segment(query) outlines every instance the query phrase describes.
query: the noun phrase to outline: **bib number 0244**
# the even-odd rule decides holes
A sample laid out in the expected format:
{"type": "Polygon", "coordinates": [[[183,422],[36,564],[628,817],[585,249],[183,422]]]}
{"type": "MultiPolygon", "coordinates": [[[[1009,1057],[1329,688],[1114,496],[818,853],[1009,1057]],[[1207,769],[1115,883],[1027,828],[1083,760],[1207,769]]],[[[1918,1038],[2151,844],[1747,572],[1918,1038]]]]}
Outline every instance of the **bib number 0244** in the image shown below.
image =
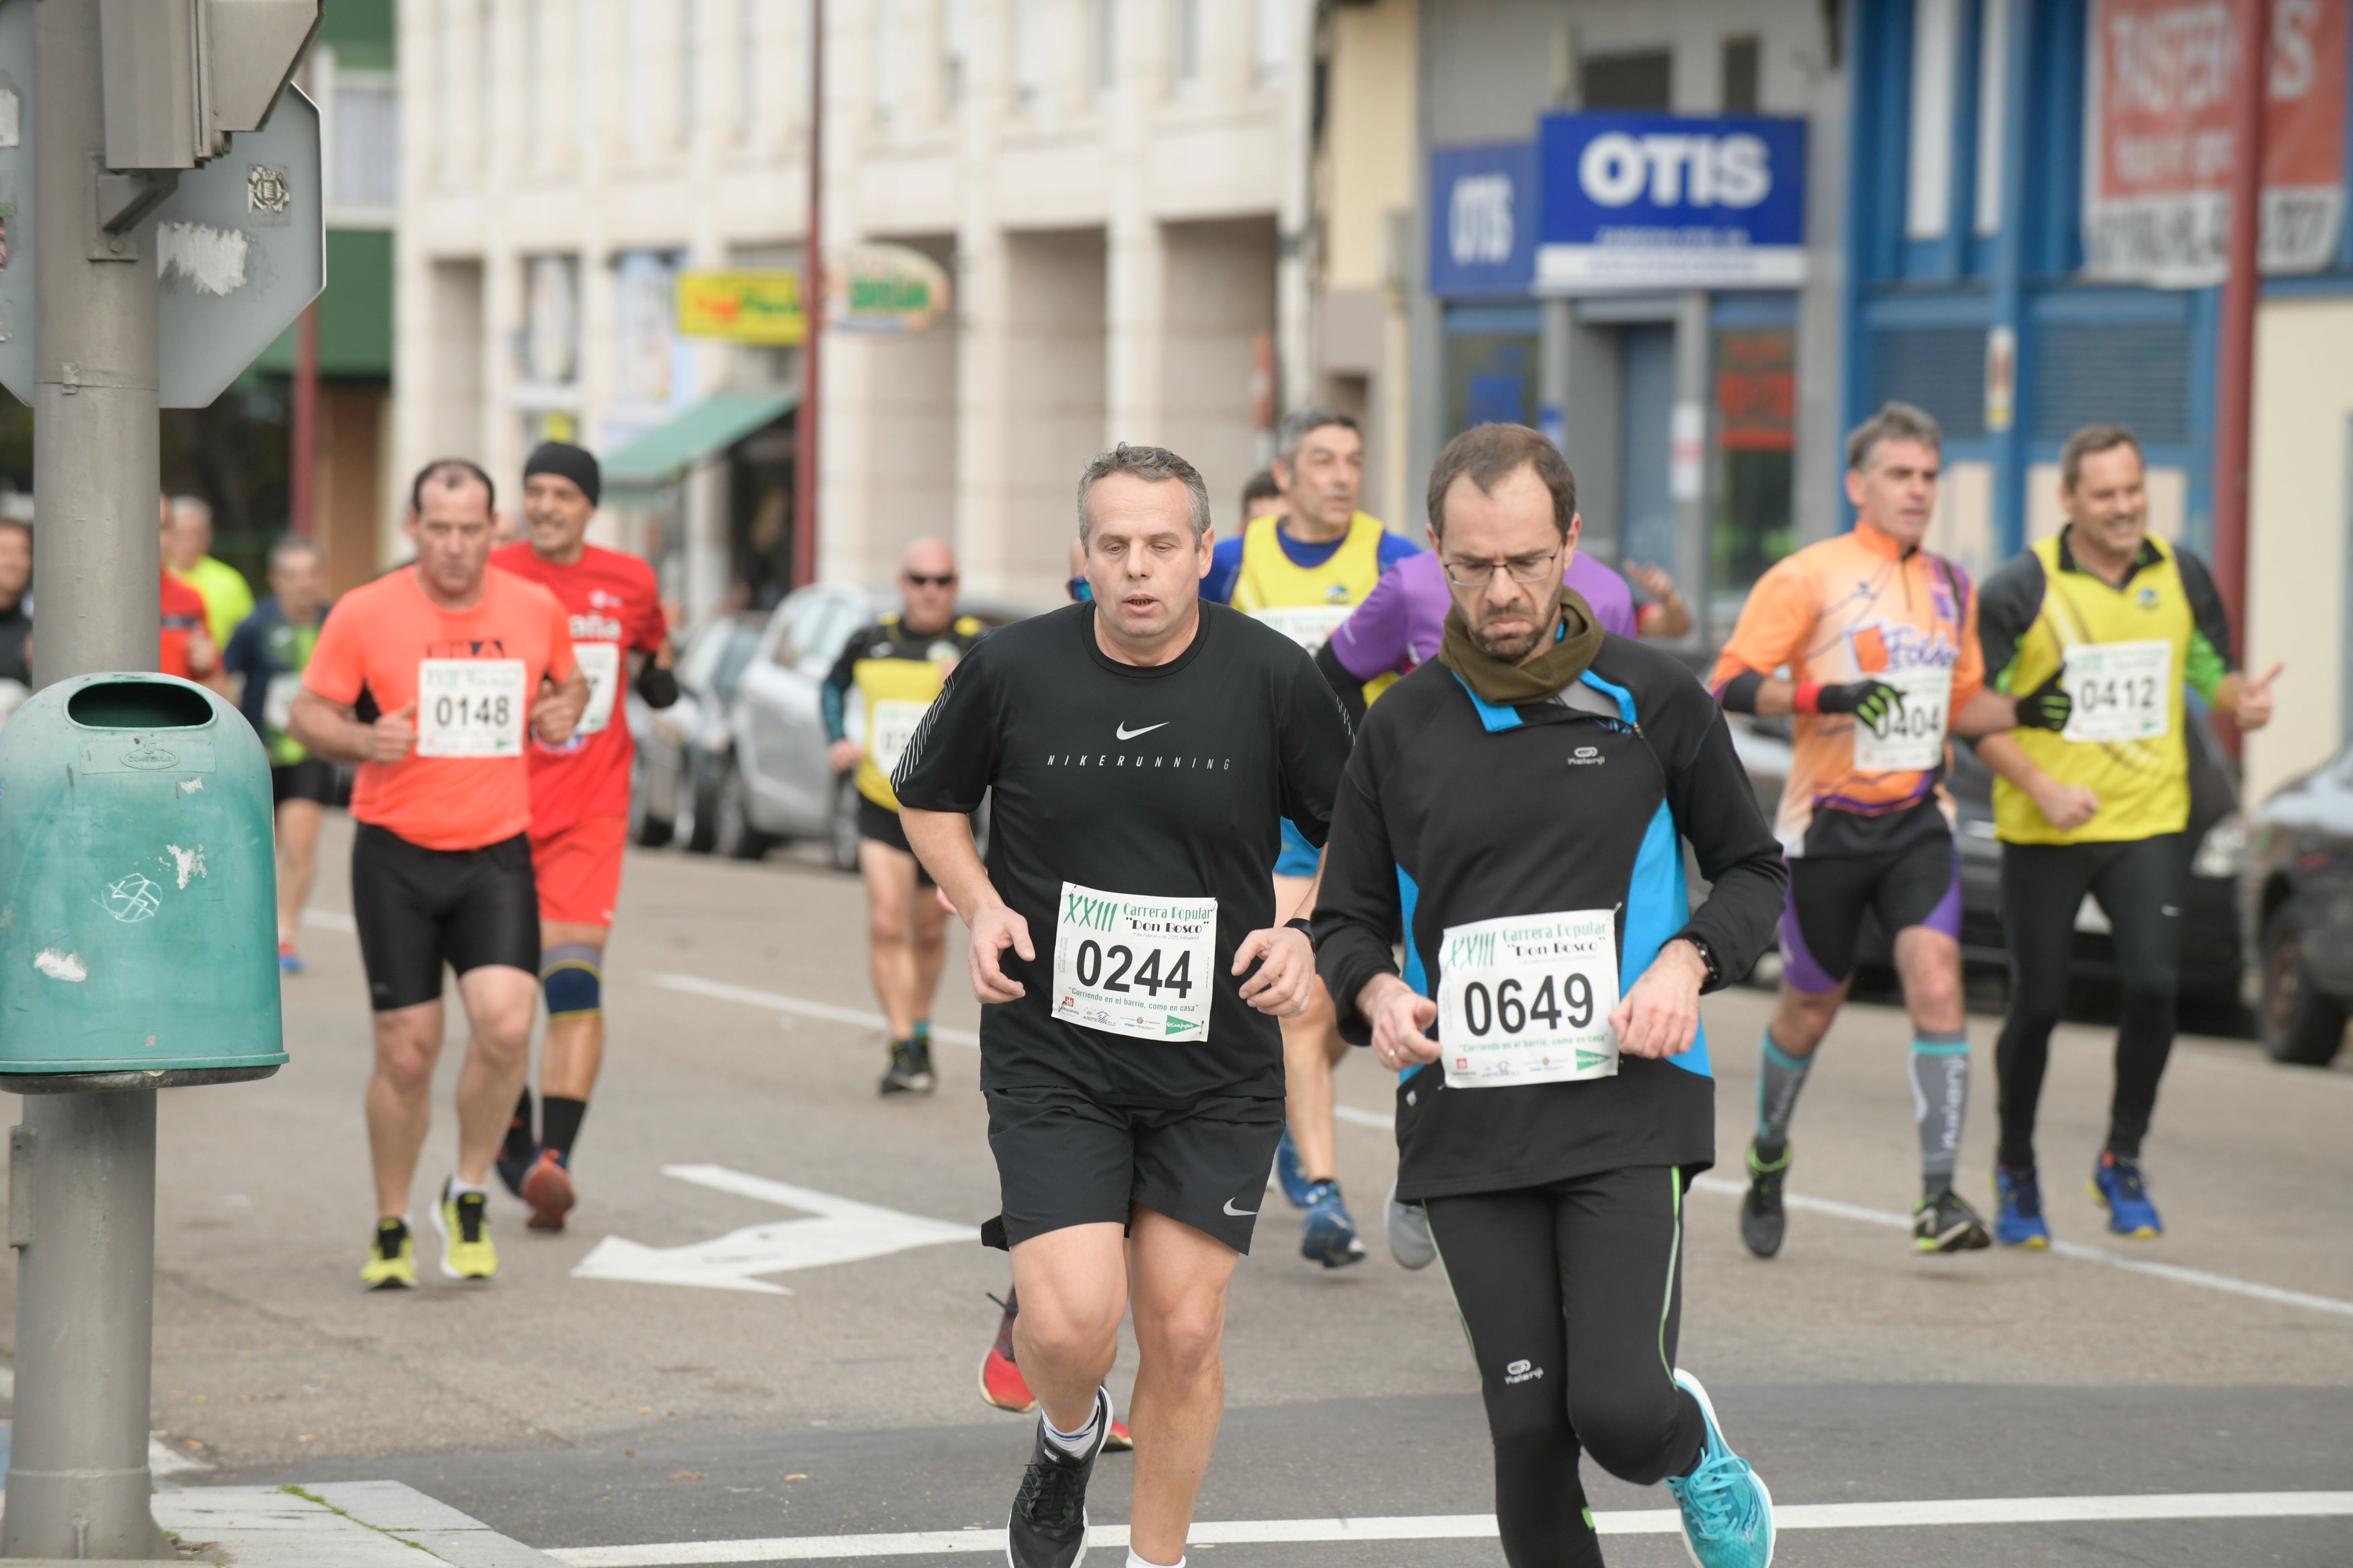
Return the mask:
{"type": "Polygon", "coordinates": [[[1505,918],[1447,928],[1441,942],[1439,995],[1440,1047],[1449,1088],[1480,1088],[1561,1081],[1615,1076],[1620,1056],[1609,1018],[1620,1001],[1615,912],[1603,910],[1505,918]]]}
{"type": "Polygon", "coordinates": [[[1216,900],[1211,899],[1159,899],[1107,892],[1065,882],[1061,886],[1054,944],[1054,1017],[1088,1027],[1142,1039],[1183,1042],[1207,1039],[1215,973],[1216,900]]]}

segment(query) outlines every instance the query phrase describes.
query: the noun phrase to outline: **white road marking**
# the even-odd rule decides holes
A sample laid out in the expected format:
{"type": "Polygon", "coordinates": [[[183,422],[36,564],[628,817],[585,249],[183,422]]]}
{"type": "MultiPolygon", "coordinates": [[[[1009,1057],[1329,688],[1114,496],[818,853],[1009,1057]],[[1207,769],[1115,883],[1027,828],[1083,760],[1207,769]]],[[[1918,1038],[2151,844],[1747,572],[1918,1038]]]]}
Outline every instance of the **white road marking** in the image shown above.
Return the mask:
{"type": "Polygon", "coordinates": [[[348,913],[307,906],[302,911],[301,919],[304,925],[352,933],[356,931],[356,922],[353,916],[348,913]]]}
{"type": "MultiPolygon", "coordinates": [[[[2195,1520],[2311,1518],[2353,1516],[2353,1491],[2012,1498],[1778,1506],[1775,1512],[1776,1531],[2195,1520]]],[[[817,1536],[550,1550],[546,1554],[574,1568],[697,1568],[701,1565],[964,1553],[1004,1553],[1006,1535],[998,1530],[966,1530],[884,1534],[817,1536]]],[[[1203,1545],[1496,1538],[1494,1515],[1469,1515],[1196,1522],[1187,1544],[1203,1545]]],[[[1675,1535],[1682,1531],[1677,1510],[1596,1513],[1594,1527],[1602,1535],[1675,1535]]],[[[1126,1526],[1092,1526],[1087,1540],[1091,1549],[1120,1549],[1129,1544],[1126,1526]]]]}
{"type": "MultiPolygon", "coordinates": [[[[683,973],[658,973],[643,976],[648,983],[661,988],[794,1015],[876,1029],[887,1029],[887,1022],[881,1014],[797,998],[683,973]]],[[[934,1041],[974,1047],[979,1044],[976,1032],[934,1025],[930,1033],[934,1041]]]]}
{"type": "Polygon", "coordinates": [[[792,1294],[788,1288],[765,1282],[756,1276],[855,1261],[924,1246],[975,1241],[976,1226],[918,1216],[712,1165],[689,1164],[663,1166],[664,1173],[687,1182],[806,1212],[811,1217],[746,1227],[714,1239],[674,1247],[652,1247],[608,1235],[571,1271],[573,1277],[778,1294],[792,1294]]]}
{"type": "Polygon", "coordinates": [[[1393,1115],[1376,1112],[1347,1105],[1335,1105],[1335,1117],[1340,1121],[1386,1131],[1394,1131],[1395,1120],[1393,1115]]]}

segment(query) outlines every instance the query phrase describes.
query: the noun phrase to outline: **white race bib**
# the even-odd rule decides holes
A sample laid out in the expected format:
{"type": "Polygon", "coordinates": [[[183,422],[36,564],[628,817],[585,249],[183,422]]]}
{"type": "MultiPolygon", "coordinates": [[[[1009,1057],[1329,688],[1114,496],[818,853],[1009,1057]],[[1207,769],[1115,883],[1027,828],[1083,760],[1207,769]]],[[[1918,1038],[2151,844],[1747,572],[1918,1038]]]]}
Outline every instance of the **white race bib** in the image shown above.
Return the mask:
{"type": "Polygon", "coordinates": [[[1318,652],[1356,607],[1353,605],[1321,605],[1261,607],[1250,612],[1251,616],[1289,637],[1310,653],[1318,652]]]}
{"type": "Polygon", "coordinates": [[[416,755],[435,759],[522,756],[528,713],[526,669],[521,659],[475,659],[426,658],[419,663],[416,755]]]}
{"type": "Polygon", "coordinates": [[[929,707],[928,703],[897,700],[871,700],[867,730],[870,756],[886,779],[893,774],[929,707]]]}
{"type": "Polygon", "coordinates": [[[1620,1001],[1614,910],[1599,910],[1541,915],[1508,917],[1447,928],[1443,935],[1438,1002],[1441,1055],[1449,1088],[1485,1088],[1611,1077],[1618,1072],[1620,1049],[1608,1018],[1620,1001]]]}
{"type": "Polygon", "coordinates": [[[602,732],[610,723],[618,693],[622,650],[617,643],[580,642],[574,644],[575,657],[589,685],[588,702],[575,733],[584,736],[602,732]]]}
{"type": "Polygon", "coordinates": [[[1053,1017],[1088,1027],[1149,1040],[1199,1042],[1207,1039],[1216,965],[1217,902],[1213,898],[1150,899],[1107,892],[1063,882],[1055,940],[1053,1017]]]}
{"type": "Polygon", "coordinates": [[[2066,650],[2063,685],[2073,702],[2071,716],[2062,734],[2069,742],[2104,743],[2159,740],[2168,732],[2173,674],[2171,641],[2159,639],[2137,642],[2080,644],[2066,650]]]}
{"type": "Polygon", "coordinates": [[[264,721],[269,730],[282,736],[287,731],[293,705],[302,687],[302,675],[299,672],[280,672],[270,677],[264,691],[264,721]]]}
{"type": "Polygon", "coordinates": [[[1944,666],[1917,666],[1875,676],[1903,695],[1902,708],[1887,717],[1880,727],[1865,725],[1858,716],[1854,731],[1854,767],[1861,772],[1921,771],[1935,767],[1943,761],[1951,689],[1951,669],[1944,666]]]}

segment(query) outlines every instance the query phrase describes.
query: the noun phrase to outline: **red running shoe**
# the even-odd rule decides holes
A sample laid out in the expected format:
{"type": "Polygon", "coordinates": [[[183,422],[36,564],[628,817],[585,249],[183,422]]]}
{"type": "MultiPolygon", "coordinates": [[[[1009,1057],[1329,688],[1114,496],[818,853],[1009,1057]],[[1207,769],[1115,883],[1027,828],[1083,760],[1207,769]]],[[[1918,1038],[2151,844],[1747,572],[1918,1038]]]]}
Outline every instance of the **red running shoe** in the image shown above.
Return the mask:
{"type": "MultiPolygon", "coordinates": [[[[999,1303],[1004,1309],[997,1335],[984,1358],[979,1373],[979,1387],[985,1402],[997,1408],[1026,1415],[1037,1408],[1035,1399],[1015,1361],[1011,1330],[1018,1316],[1018,1298],[1008,1291],[1008,1298],[999,1303]]],[[[1113,1418],[1104,1444],[1105,1450],[1125,1452],[1134,1450],[1133,1437],[1125,1423],[1113,1418]]]]}
{"type": "Polygon", "coordinates": [[[566,1212],[576,1204],[576,1191],[562,1156],[553,1149],[543,1149],[521,1182],[520,1195],[533,1209],[526,1226],[531,1230],[555,1233],[565,1230],[566,1212]]]}

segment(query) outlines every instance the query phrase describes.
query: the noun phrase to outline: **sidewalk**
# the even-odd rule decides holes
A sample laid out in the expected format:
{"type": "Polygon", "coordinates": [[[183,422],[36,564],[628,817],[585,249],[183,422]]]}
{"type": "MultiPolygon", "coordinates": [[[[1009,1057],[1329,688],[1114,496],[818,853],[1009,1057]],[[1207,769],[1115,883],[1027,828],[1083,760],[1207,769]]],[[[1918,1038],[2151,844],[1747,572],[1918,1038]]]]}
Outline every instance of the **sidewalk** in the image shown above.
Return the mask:
{"type": "Polygon", "coordinates": [[[253,1568],[425,1568],[438,1562],[458,1568],[563,1568],[556,1560],[493,1531],[477,1521],[399,1482],[372,1481],[283,1488],[217,1487],[156,1493],[152,1505],[155,1521],[179,1543],[184,1561],[253,1568]]]}

